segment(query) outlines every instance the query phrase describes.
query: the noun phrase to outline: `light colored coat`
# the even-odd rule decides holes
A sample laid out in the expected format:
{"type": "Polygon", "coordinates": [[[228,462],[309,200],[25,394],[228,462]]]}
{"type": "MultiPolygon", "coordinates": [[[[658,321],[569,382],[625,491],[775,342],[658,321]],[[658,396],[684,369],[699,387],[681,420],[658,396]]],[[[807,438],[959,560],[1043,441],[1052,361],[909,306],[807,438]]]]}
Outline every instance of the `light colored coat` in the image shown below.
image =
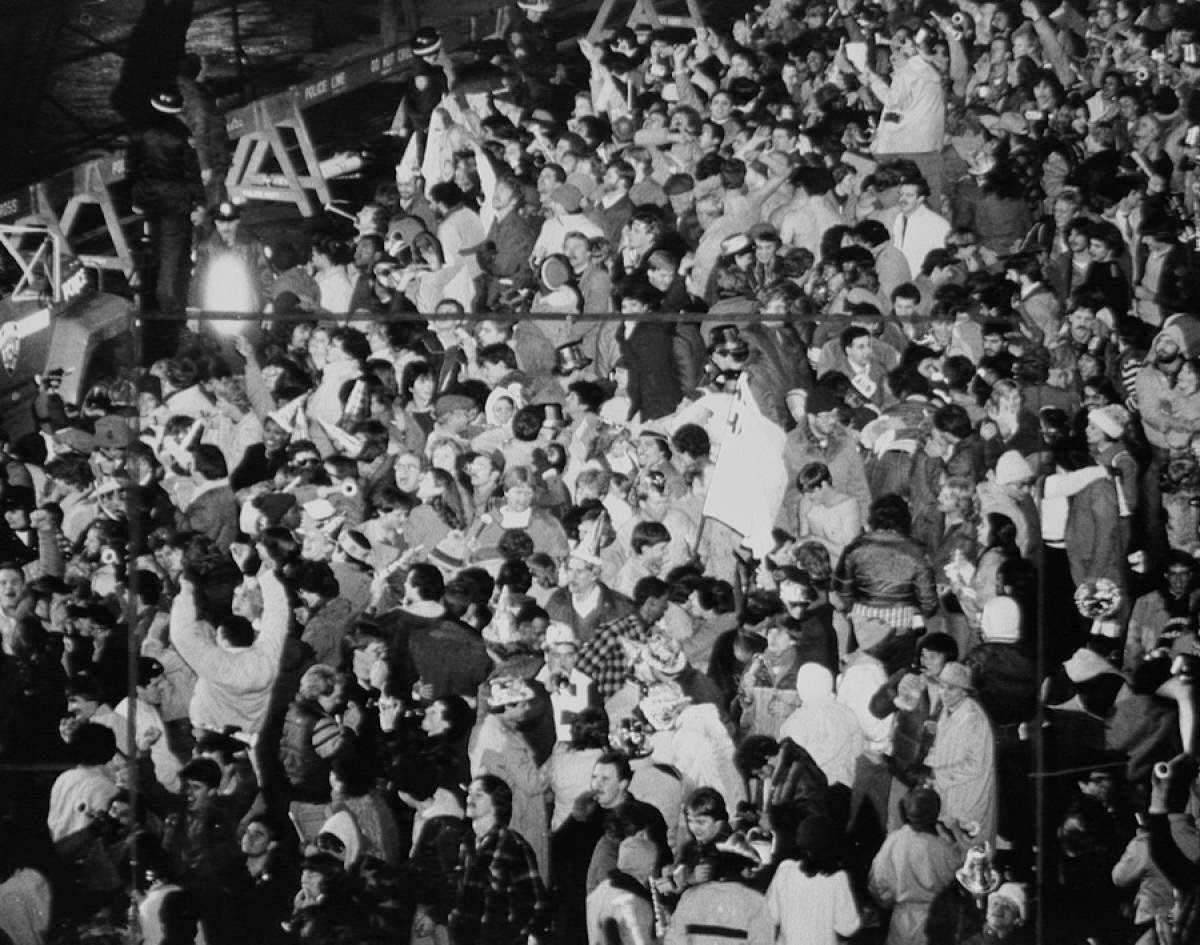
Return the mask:
{"type": "Polygon", "coordinates": [[[779,739],[788,738],[807,750],[832,784],[839,782],[849,786],[853,785],[857,760],[863,749],[864,739],[862,729],[853,709],[834,700],[832,676],[826,668],[814,663],[807,663],[799,668],[796,689],[803,703],[784,722],[780,729],[779,739]]]}
{"type": "Polygon", "coordinates": [[[975,823],[979,825],[978,839],[994,842],[997,825],[997,803],[994,737],[990,723],[981,706],[969,696],[952,712],[944,709],[938,721],[937,735],[925,762],[932,770],[936,789],[942,800],[942,821],[947,822],[975,823]]]}
{"type": "Polygon", "coordinates": [[[869,890],[877,901],[893,910],[885,945],[923,945],[927,940],[925,926],[930,906],[938,894],[953,880],[962,857],[953,843],[942,836],[914,830],[911,826],[905,825],[888,835],[872,863],[869,876],[869,890]]]}
{"type": "Polygon", "coordinates": [[[215,629],[197,617],[193,593],[183,591],[175,597],[171,612],[170,639],[173,646],[198,676],[188,713],[194,726],[219,731],[231,724],[249,735],[260,731],[266,715],[291,617],[291,611],[283,586],[273,573],[265,572],[258,577],[263,599],[263,612],[257,637],[248,648],[230,648],[217,641],[215,629]]]}
{"type": "Polygon", "coordinates": [[[764,895],[738,882],[710,882],[687,889],[680,898],[663,941],[664,945],[705,945],[730,942],[730,936],[715,934],[711,929],[744,930],[746,945],[769,945],[774,939],[771,916],[766,907],[764,895]]]}

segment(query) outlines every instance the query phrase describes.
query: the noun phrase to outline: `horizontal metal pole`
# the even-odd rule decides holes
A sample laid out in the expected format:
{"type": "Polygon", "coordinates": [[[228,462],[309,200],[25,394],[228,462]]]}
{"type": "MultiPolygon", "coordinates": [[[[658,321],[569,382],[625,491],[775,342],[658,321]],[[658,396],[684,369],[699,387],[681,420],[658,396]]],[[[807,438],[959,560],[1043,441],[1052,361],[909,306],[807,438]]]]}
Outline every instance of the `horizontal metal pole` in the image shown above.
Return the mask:
{"type": "MultiPolygon", "coordinates": [[[[185,313],[169,314],[148,313],[137,316],[150,321],[242,321],[249,322],[272,321],[283,322],[357,322],[478,321],[488,319],[511,321],[522,320],[545,321],[608,322],[622,321],[674,323],[699,322],[723,324],[744,323],[750,321],[774,321],[795,323],[818,322],[835,317],[851,317],[820,314],[767,319],[759,312],[741,313],[696,313],[657,311],[635,314],[615,312],[563,313],[511,313],[489,312],[457,313],[362,313],[344,314],[293,312],[273,314],[216,311],[190,308],[185,313]]],[[[899,321],[922,320],[919,315],[906,318],[898,316],[853,316],[854,321],[867,321],[894,318],[899,321]]]]}

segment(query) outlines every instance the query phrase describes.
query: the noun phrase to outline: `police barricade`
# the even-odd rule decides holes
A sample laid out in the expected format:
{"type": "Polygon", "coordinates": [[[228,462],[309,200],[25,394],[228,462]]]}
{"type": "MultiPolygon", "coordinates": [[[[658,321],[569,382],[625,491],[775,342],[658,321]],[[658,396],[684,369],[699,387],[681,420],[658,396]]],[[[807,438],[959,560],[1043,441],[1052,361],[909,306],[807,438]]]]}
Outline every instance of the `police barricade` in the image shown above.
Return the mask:
{"type": "Polygon", "coordinates": [[[128,278],[135,272],[135,259],[124,228],[139,217],[122,215],[112,192],[112,185],[125,179],[125,154],[108,154],[93,158],[0,200],[0,247],[11,257],[21,272],[13,294],[16,299],[41,298],[57,306],[67,305],[82,294],[87,285],[86,268],[123,273],[128,278]],[[78,238],[84,207],[98,207],[112,251],[78,254],[72,252],[72,237],[78,238]]]}
{"type": "MultiPolygon", "coordinates": [[[[35,299],[61,308],[76,299],[87,285],[86,268],[133,277],[137,263],[125,229],[141,219],[136,213],[121,212],[112,187],[126,179],[125,153],[105,153],[0,198],[0,250],[12,259],[19,272],[13,296],[17,300],[35,299]],[[99,209],[103,227],[87,235],[79,232],[87,206],[99,209]],[[76,254],[72,249],[86,236],[88,241],[106,239],[112,250],[76,254]]],[[[330,200],[328,180],[357,168],[353,158],[319,162],[302,110],[398,73],[413,57],[408,45],[396,45],[355,59],[331,71],[235,110],[227,116],[228,133],[238,142],[226,185],[237,203],[253,199],[293,203],[307,217],[330,200]],[[299,148],[299,157],[292,155],[292,146],[299,148]]]]}
{"type": "Polygon", "coordinates": [[[411,49],[406,45],[392,47],[354,60],[331,72],[235,110],[227,116],[227,132],[237,142],[226,184],[231,199],[236,203],[259,200],[294,204],[302,215],[310,217],[331,201],[328,179],[355,168],[354,164],[343,160],[322,163],[318,158],[303,110],[399,73],[412,58],[411,49]]]}
{"type": "MultiPolygon", "coordinates": [[[[635,0],[633,7],[626,19],[626,25],[632,27],[640,23],[650,25],[653,29],[676,28],[693,30],[703,28],[705,24],[698,0],[686,0],[687,15],[674,15],[659,13],[656,4],[656,0],[635,0]]],[[[587,36],[588,42],[597,43],[607,38],[613,31],[610,23],[616,10],[618,0],[603,0],[587,36]]]]}

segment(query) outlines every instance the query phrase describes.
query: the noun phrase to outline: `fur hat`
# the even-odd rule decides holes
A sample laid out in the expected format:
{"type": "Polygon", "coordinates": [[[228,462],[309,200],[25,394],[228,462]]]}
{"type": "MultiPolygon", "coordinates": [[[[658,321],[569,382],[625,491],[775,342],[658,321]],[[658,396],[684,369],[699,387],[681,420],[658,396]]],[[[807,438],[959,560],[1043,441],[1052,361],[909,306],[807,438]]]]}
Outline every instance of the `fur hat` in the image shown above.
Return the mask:
{"type": "Polygon", "coordinates": [[[644,653],[651,668],[662,675],[673,676],[682,672],[687,666],[687,659],[679,642],[672,638],[661,635],[655,635],[646,643],[644,653]]]}
{"type": "Polygon", "coordinates": [[[1027,896],[1024,888],[1021,884],[1006,882],[989,895],[989,905],[992,899],[1003,899],[1014,905],[1018,912],[1022,924],[1027,920],[1028,912],[1027,896]]]}
{"type": "Polygon", "coordinates": [[[643,699],[639,702],[638,706],[646,720],[657,732],[669,731],[673,729],[681,713],[691,702],[690,698],[684,695],[680,687],[673,682],[653,684],[643,699]]]}

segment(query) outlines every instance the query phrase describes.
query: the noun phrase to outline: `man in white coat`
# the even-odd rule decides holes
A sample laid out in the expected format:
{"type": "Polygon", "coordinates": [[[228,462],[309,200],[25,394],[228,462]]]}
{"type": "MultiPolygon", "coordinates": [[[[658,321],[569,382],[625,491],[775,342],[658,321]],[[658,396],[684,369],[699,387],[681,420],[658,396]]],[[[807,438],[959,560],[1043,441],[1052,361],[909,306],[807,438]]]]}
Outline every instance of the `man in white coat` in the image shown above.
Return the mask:
{"type": "Polygon", "coordinates": [[[931,250],[944,248],[951,229],[949,221],[928,206],[927,201],[930,195],[929,184],[922,178],[903,181],[898,187],[897,203],[900,211],[892,225],[891,235],[892,243],[904,255],[912,272],[920,272],[926,257],[931,250]]]}

